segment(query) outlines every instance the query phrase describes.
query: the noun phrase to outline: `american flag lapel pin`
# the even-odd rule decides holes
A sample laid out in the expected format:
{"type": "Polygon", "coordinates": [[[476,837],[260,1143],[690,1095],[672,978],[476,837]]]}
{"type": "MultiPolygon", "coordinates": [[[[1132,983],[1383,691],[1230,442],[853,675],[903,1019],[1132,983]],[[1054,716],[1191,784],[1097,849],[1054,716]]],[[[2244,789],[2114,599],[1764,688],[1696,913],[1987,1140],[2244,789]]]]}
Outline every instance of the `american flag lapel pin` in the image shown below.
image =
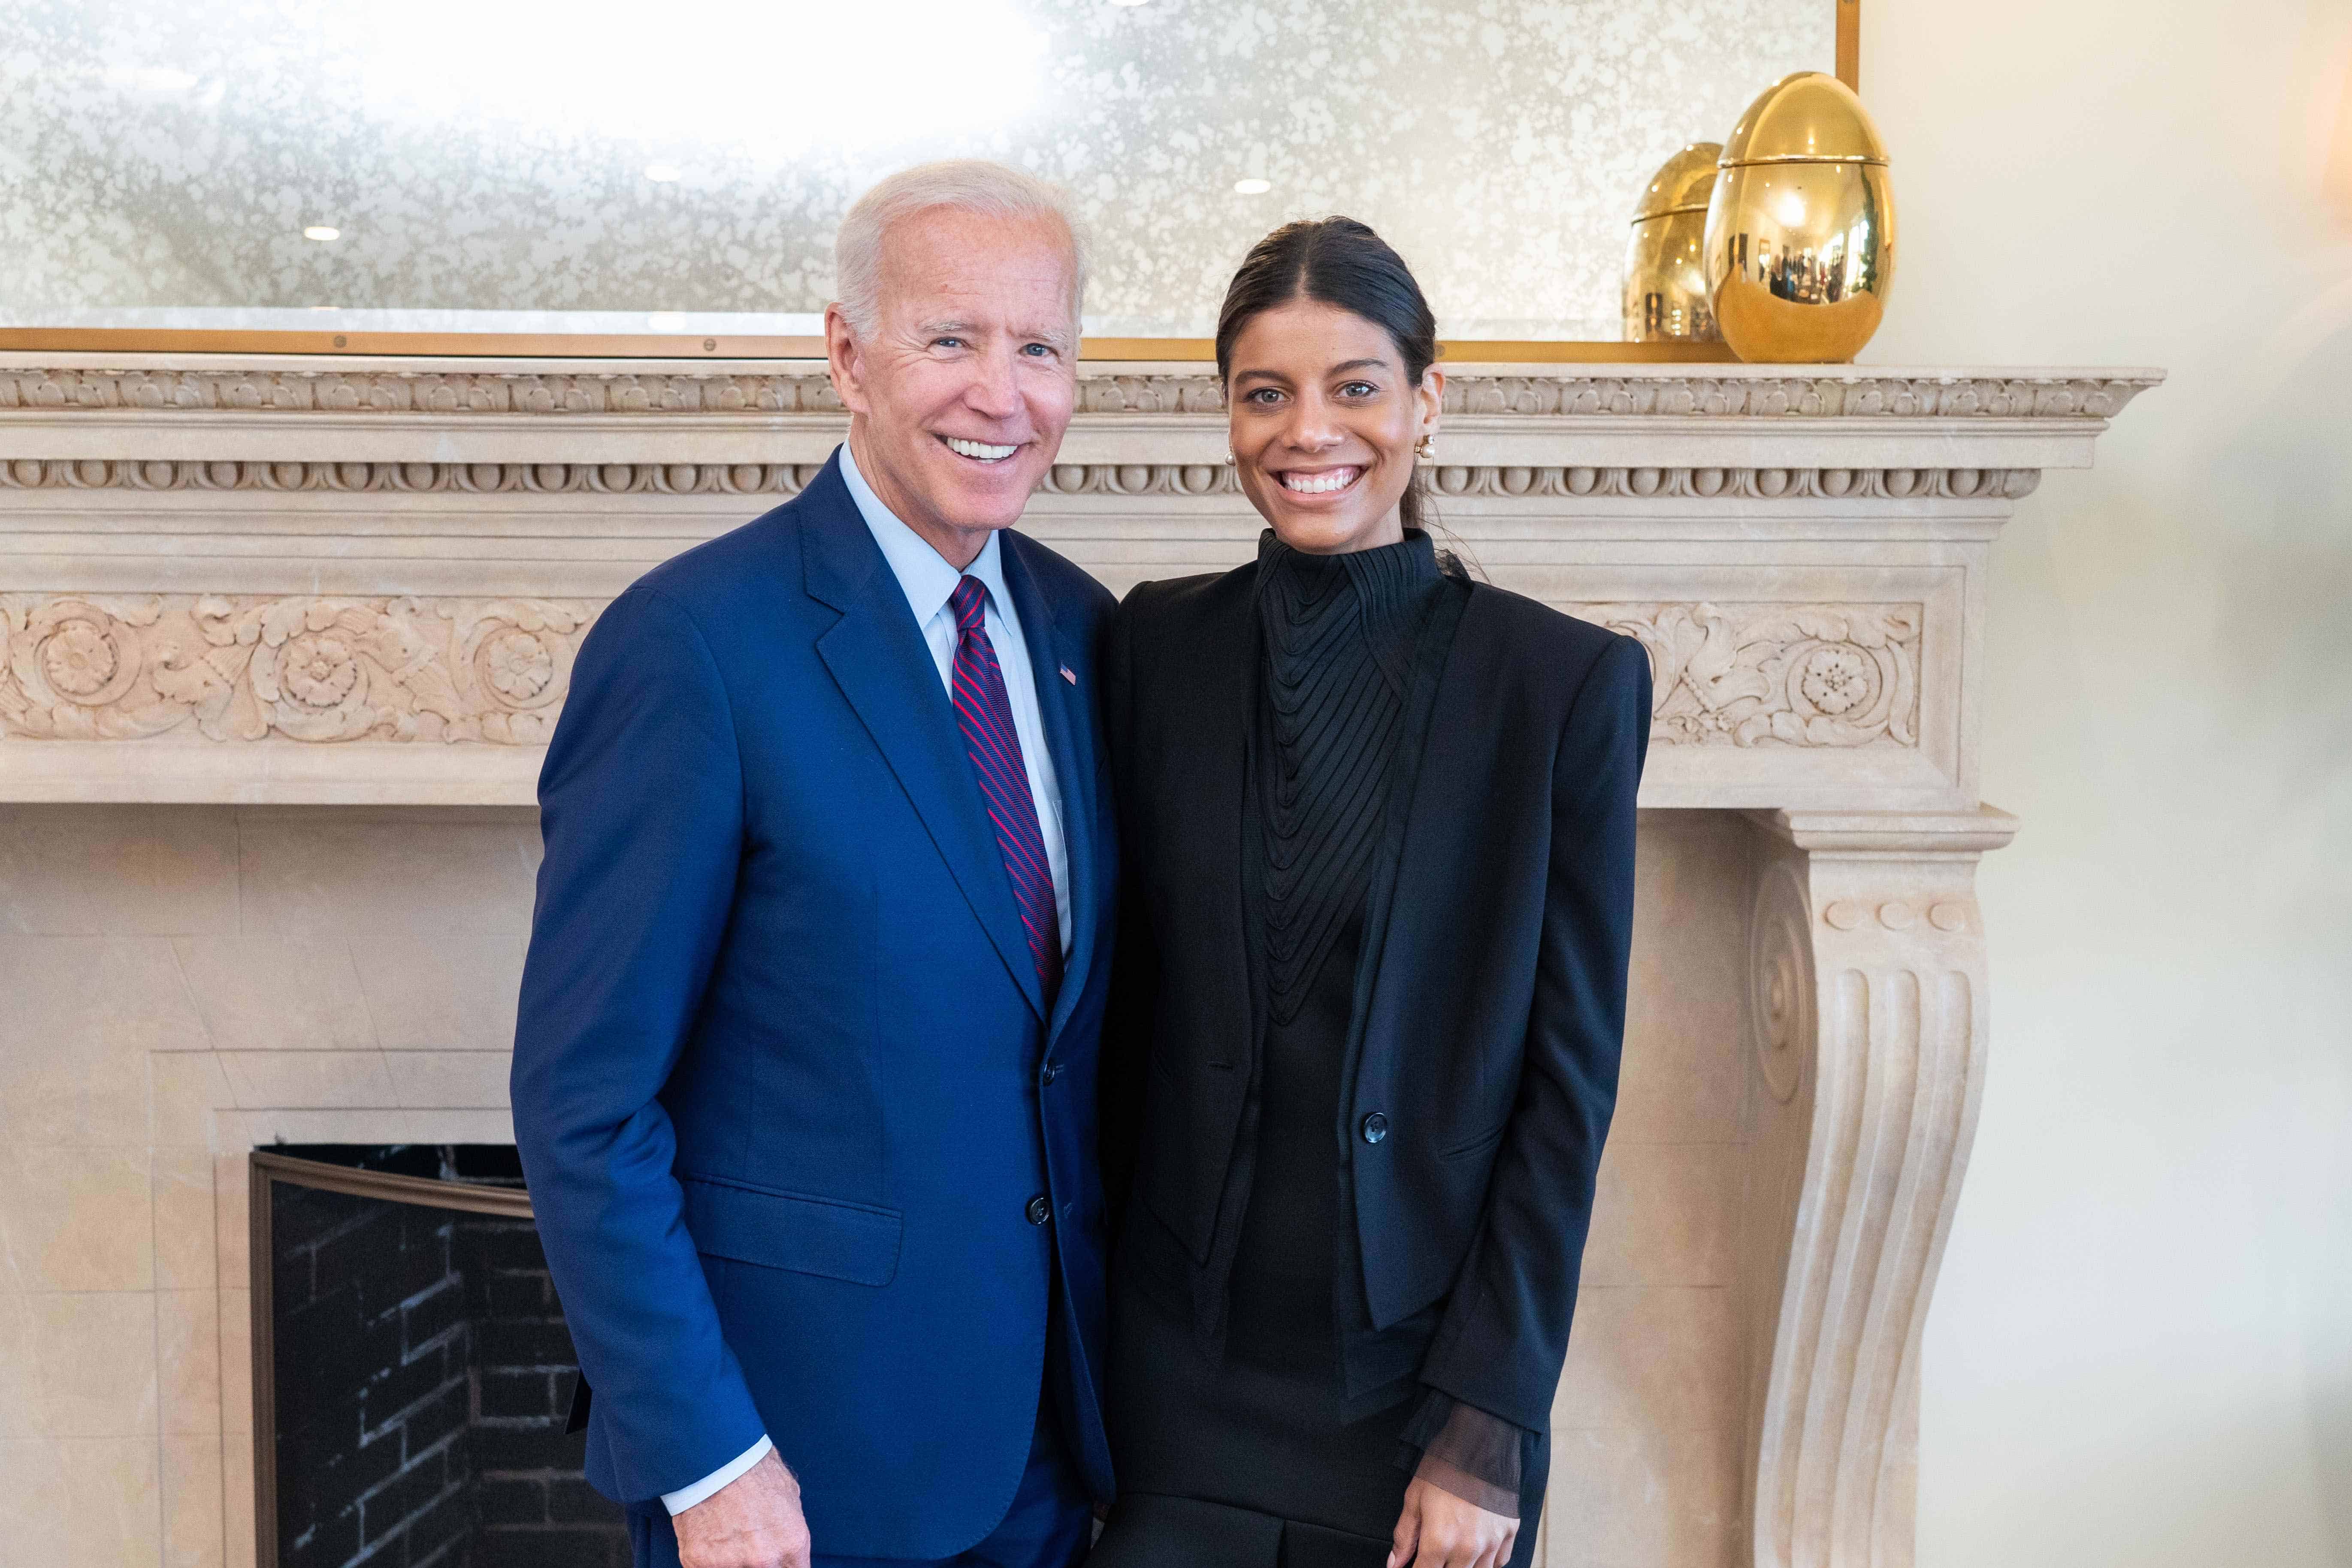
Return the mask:
{"type": "Polygon", "coordinates": [[[1059,667],[1058,672],[1063,679],[1075,687],[1077,682],[1077,678],[1072,669],[1066,665],[1059,667]]]}

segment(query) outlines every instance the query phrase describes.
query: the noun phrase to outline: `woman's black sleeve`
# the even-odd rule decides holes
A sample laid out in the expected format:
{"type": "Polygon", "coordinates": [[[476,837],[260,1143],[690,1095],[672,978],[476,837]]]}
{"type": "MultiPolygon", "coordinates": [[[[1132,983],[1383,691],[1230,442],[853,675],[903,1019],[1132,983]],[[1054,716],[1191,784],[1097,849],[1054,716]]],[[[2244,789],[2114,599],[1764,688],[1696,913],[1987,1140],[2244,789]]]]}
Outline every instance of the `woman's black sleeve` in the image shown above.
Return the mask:
{"type": "Polygon", "coordinates": [[[1620,637],[1596,658],[1570,706],[1555,757],[1549,876],[1535,987],[1518,1097],[1496,1158],[1483,1223],[1454,1287],[1420,1377],[1430,1387],[1531,1431],[1544,1428],[1562,1368],[1602,1144],[1613,1110],[1623,1032],[1633,890],[1637,790],[1646,752],[1651,712],[1651,673],[1642,645],[1620,637]]]}

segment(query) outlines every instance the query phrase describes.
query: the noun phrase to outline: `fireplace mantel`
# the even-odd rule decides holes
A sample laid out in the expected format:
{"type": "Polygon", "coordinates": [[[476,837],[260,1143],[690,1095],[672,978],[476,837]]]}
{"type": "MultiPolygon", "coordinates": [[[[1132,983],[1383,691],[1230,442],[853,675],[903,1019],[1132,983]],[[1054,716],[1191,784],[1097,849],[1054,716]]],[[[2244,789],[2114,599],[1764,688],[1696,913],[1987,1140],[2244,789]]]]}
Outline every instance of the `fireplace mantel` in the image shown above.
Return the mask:
{"type": "MultiPolygon", "coordinates": [[[[599,608],[648,566],[793,494],[839,438],[845,422],[821,364],[505,361],[0,355],[0,610],[9,650],[0,679],[0,800],[281,804],[526,805],[572,654],[599,608]]],[[[1435,488],[1440,516],[1492,578],[1642,637],[1658,667],[1659,725],[1645,805],[1965,810],[1974,806],[1984,554],[2000,524],[2046,468],[2088,466],[2095,438],[2154,372],[1482,365],[1452,378],[1435,488]]],[[[1061,464],[1030,510],[1028,527],[1122,590],[1137,579],[1214,569],[1244,556],[1257,525],[1224,468],[1221,395],[1206,366],[1088,364],[1061,464]]]]}
{"type": "MultiPolygon", "coordinates": [[[[1719,1563],[1727,1542],[1759,1568],[1899,1568],[1911,1561],[1919,1338],[1972,1134],[1989,1037],[1987,969],[1973,868],[2016,824],[1979,799],[1987,567],[1995,535],[2044,469],[2088,467],[2096,438],[2155,371],[1478,364],[1450,379],[1433,487],[1438,518],[1488,579],[1641,639],[1657,681],[1644,814],[1645,868],[1627,1071],[1557,1426],[1551,1528],[1600,1531],[1623,1561],[1719,1563]]],[[[412,809],[527,805],[575,650],[599,610],[646,568],[796,493],[839,438],[845,421],[819,364],[117,355],[0,354],[0,807],[34,812],[67,803],[249,808],[256,837],[325,843],[306,807],[360,825],[321,855],[373,855],[367,879],[401,874],[387,836],[520,816],[412,809]]],[[[1200,364],[1086,364],[1071,433],[1024,526],[1118,588],[1244,560],[1259,525],[1230,478],[1219,389],[1200,364]]],[[[154,1062],[177,1110],[155,1157],[193,1138],[223,1160],[331,1117],[335,1142],[500,1135],[503,1048],[465,1016],[398,1039],[362,1008],[331,1014],[332,1050],[289,1025],[285,1047],[225,1038],[154,1062]]],[[[520,911],[433,909],[401,950],[426,989],[446,958],[483,994],[483,952],[520,951],[520,911]]],[[[240,1029],[305,1013],[240,968],[267,933],[189,950],[201,963],[172,984],[231,990],[240,1029]]],[[[302,891],[303,956],[318,922],[365,943],[390,903],[326,859],[302,891]]],[[[230,1563],[240,1562],[235,1426],[225,1415],[230,1563]]],[[[236,1387],[246,1352],[224,1335],[220,1378],[236,1387]]],[[[222,1321],[242,1244],[222,1242],[222,1321]]]]}

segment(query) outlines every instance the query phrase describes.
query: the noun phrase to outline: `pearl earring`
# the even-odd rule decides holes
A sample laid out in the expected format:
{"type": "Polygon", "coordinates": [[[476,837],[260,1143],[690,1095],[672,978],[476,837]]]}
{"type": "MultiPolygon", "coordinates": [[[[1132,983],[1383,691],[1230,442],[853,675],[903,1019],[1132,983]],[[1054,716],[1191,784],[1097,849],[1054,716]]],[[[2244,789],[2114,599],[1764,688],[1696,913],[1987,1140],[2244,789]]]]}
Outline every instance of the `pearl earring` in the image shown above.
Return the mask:
{"type": "Polygon", "coordinates": [[[1229,446],[1223,461],[1224,465],[1230,467],[1234,466],[1236,461],[1234,454],[1229,446]]]}
{"type": "Polygon", "coordinates": [[[1423,435],[1414,449],[1422,460],[1433,462],[1436,456],[1435,440],[1434,431],[1423,435]]]}

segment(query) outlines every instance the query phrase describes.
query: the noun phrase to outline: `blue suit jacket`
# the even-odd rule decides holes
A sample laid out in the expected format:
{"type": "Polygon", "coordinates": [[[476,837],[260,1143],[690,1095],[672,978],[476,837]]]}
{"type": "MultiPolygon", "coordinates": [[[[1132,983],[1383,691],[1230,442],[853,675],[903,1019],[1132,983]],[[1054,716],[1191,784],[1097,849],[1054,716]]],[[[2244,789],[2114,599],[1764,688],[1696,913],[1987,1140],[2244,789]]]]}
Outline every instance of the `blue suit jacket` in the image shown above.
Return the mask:
{"type": "Polygon", "coordinates": [[[1050,1015],[950,700],[902,592],[845,489],[835,458],[796,500],[651,572],[607,609],[583,644],[540,783],[545,858],[520,999],[512,1085],[516,1131],[542,1239],[593,1399],[587,1473],[602,1491],[642,1508],[725,1465],[768,1432],[800,1479],[817,1550],[851,1556],[945,1558],[985,1537],[1004,1513],[1024,1468],[1042,1386],[1091,1489],[1112,1490],[1102,1419],[1104,1210],[1096,1149],[1096,1052],[1107,986],[1117,856],[1096,704],[1095,643],[1113,599],[1075,565],[1014,532],[1003,536],[1004,573],[1027,641],[1064,801],[1074,950],[1050,1015]],[[1049,1300],[1076,1331],[1048,1339],[1049,1300]],[[1052,1205],[1044,1226],[1026,1212],[1040,1194],[1052,1205]]]}

